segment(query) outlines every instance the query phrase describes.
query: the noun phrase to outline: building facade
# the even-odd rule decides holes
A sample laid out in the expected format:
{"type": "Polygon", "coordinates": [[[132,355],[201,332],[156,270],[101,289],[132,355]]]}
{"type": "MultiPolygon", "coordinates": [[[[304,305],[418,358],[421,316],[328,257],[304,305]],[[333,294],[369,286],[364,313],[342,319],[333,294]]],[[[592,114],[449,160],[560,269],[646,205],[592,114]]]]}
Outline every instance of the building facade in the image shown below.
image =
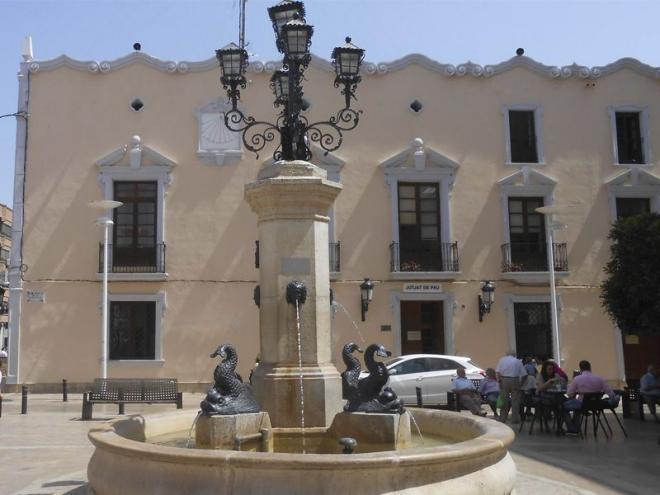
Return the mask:
{"type": "Polygon", "coordinates": [[[0,204],[0,351],[6,351],[8,344],[9,337],[8,324],[9,300],[9,285],[8,268],[10,259],[11,245],[12,217],[12,210],[4,204],[0,204]]]}
{"type": "MultiPolygon", "coordinates": [[[[609,252],[607,233],[615,218],[640,211],[660,211],[660,179],[656,157],[660,152],[659,70],[628,58],[603,67],[548,67],[522,55],[493,66],[440,64],[420,55],[412,55],[388,64],[366,64],[356,104],[365,114],[335,153],[314,152],[313,161],[344,187],[329,214],[330,279],[333,292],[333,356],[341,369],[340,349],[346,341],[383,343],[396,354],[425,352],[467,355],[483,367],[493,366],[507,349],[543,357],[554,356],[545,219],[535,208],[556,204],[567,209],[553,245],[562,366],[571,371],[581,359],[590,359],[596,372],[617,383],[626,376],[621,335],[601,308],[599,287],[609,252]],[[480,322],[478,299],[484,279],[496,282],[495,302],[480,322]],[[359,285],[366,277],[375,282],[374,297],[362,322],[359,285]]],[[[257,219],[243,199],[243,187],[269,159],[268,150],[258,157],[242,147],[239,135],[226,131],[222,117],[227,108],[216,61],[167,62],[136,52],[111,62],[81,62],[65,57],[40,62],[25,53],[19,76],[19,111],[29,111],[29,119],[19,122],[14,215],[12,264],[11,281],[9,381],[17,384],[86,383],[99,376],[101,352],[101,234],[89,201],[112,198],[125,204],[112,212],[114,223],[110,244],[109,377],[176,377],[189,389],[209,381],[214,364],[208,353],[223,341],[236,344],[240,356],[239,371],[247,376],[258,352],[258,310],[252,298],[258,278],[257,219]]],[[[305,91],[313,121],[329,117],[342,105],[329,63],[314,57],[306,74],[305,91]]],[[[244,112],[268,121],[276,118],[268,82],[275,64],[255,62],[250,65],[249,86],[242,92],[244,112]]]]}

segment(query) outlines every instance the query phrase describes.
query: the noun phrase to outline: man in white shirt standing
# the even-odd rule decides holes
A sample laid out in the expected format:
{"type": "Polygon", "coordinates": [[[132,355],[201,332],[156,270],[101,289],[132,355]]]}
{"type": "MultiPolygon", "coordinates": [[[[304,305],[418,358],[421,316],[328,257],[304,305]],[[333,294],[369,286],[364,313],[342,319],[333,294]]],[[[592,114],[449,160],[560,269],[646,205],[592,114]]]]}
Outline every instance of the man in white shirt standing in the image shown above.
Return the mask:
{"type": "Polygon", "coordinates": [[[516,358],[516,352],[511,350],[499,361],[496,368],[497,376],[500,386],[500,393],[504,394],[504,405],[501,410],[500,419],[503,423],[506,423],[510,406],[512,409],[512,413],[511,424],[520,424],[520,403],[521,385],[528,373],[520,360],[516,358]],[[509,403],[509,396],[512,401],[509,403]]]}

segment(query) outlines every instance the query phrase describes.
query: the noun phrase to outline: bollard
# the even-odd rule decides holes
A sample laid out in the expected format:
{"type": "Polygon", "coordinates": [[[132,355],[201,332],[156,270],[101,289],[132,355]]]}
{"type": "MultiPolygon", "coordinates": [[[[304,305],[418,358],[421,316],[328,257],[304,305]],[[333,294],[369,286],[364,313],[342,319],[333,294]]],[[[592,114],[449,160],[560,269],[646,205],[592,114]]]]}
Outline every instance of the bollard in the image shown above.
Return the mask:
{"type": "Polygon", "coordinates": [[[118,414],[121,415],[125,414],[125,405],[123,401],[124,399],[124,395],[123,390],[120,389],[118,392],[118,398],[117,396],[118,404],[118,414]]]}
{"type": "Polygon", "coordinates": [[[27,385],[23,385],[22,387],[21,406],[21,414],[26,415],[27,415],[28,405],[28,389],[27,385]]]}
{"type": "Polygon", "coordinates": [[[2,397],[0,394],[0,419],[2,416],[2,397]]]}
{"type": "Polygon", "coordinates": [[[415,389],[416,391],[417,403],[417,407],[423,407],[422,391],[420,387],[416,387],[415,389]]]}
{"type": "Polygon", "coordinates": [[[62,401],[64,402],[68,402],[68,386],[67,381],[68,380],[64,379],[62,381],[62,401]]]}

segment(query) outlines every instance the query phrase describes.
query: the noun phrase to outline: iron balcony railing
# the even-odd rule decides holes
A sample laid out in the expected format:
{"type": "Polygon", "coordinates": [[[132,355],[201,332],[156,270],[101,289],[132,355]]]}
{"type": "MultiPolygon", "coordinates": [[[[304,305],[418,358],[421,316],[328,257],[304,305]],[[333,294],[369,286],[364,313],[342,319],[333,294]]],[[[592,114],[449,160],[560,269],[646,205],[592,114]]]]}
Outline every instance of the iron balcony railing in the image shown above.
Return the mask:
{"type": "MultiPolygon", "coordinates": [[[[165,273],[166,247],[165,243],[159,243],[151,246],[143,247],[119,247],[109,244],[108,249],[109,256],[108,263],[108,273],[165,273]]],[[[103,243],[99,244],[99,273],[103,273],[103,243]]]]}
{"type": "Polygon", "coordinates": [[[433,241],[423,241],[415,244],[406,244],[394,242],[390,244],[391,264],[391,272],[459,272],[459,259],[457,242],[451,243],[445,243],[433,241]]]}
{"type": "Polygon", "coordinates": [[[341,270],[340,256],[341,252],[340,245],[340,241],[335,243],[329,243],[329,268],[330,272],[340,272],[341,270]]]}
{"type": "MultiPolygon", "coordinates": [[[[546,243],[527,243],[515,242],[502,245],[502,272],[525,272],[548,271],[548,264],[546,243]]],[[[554,271],[568,271],[568,259],[566,243],[553,243],[554,271]]]]}

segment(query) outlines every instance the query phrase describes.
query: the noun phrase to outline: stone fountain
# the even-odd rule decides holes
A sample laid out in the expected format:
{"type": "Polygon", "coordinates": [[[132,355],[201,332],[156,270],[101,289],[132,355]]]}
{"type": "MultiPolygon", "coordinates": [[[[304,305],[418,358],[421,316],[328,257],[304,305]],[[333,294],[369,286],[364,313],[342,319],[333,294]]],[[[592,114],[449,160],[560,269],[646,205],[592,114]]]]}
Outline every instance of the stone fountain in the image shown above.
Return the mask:
{"type": "Polygon", "coordinates": [[[296,322],[296,313],[287,300],[287,286],[294,279],[303,281],[307,291],[305,303],[300,307],[302,366],[302,380],[304,384],[304,400],[313,407],[305,408],[304,424],[309,427],[328,427],[335,415],[342,410],[340,374],[331,360],[332,343],[331,339],[328,246],[328,210],[341,190],[341,185],[328,180],[326,172],[313,164],[303,161],[290,161],[264,166],[258,174],[258,180],[245,186],[245,198],[258,217],[260,257],[260,348],[262,360],[253,377],[255,393],[264,410],[268,411],[274,427],[297,427],[301,424],[300,411],[301,398],[299,383],[301,372],[298,365],[296,322]]]}
{"type": "MultiPolygon", "coordinates": [[[[445,411],[413,409],[406,412],[387,389],[360,390],[355,380],[359,373],[345,379],[344,394],[348,400],[343,411],[341,376],[331,360],[327,211],[342,187],[328,180],[324,171],[303,160],[264,165],[256,181],[245,185],[245,198],[258,216],[260,248],[260,341],[262,361],[253,377],[255,398],[262,408],[258,413],[250,398],[245,416],[230,408],[222,414],[224,386],[218,380],[202,403],[202,418],[194,411],[127,417],[90,430],[89,437],[96,448],[88,467],[88,480],[96,495],[256,493],[283,494],[430,494],[449,489],[455,494],[512,494],[517,470],[507,450],[515,435],[510,428],[496,422],[445,411]],[[180,431],[185,438],[193,425],[196,429],[197,448],[155,444],[153,439],[180,431]],[[424,438],[442,437],[443,443],[411,445],[410,420],[414,420],[424,438]],[[247,452],[241,448],[242,439],[258,439],[247,452]],[[289,441],[302,438],[302,450],[296,442],[289,441]],[[295,294],[304,285],[305,294],[295,294]]],[[[215,352],[228,363],[229,349],[224,345],[215,352]]],[[[229,388],[238,396],[247,392],[237,384],[229,388]]],[[[385,348],[373,347],[369,352],[386,354],[385,348]]],[[[349,345],[344,354],[355,351],[349,345]]]]}

